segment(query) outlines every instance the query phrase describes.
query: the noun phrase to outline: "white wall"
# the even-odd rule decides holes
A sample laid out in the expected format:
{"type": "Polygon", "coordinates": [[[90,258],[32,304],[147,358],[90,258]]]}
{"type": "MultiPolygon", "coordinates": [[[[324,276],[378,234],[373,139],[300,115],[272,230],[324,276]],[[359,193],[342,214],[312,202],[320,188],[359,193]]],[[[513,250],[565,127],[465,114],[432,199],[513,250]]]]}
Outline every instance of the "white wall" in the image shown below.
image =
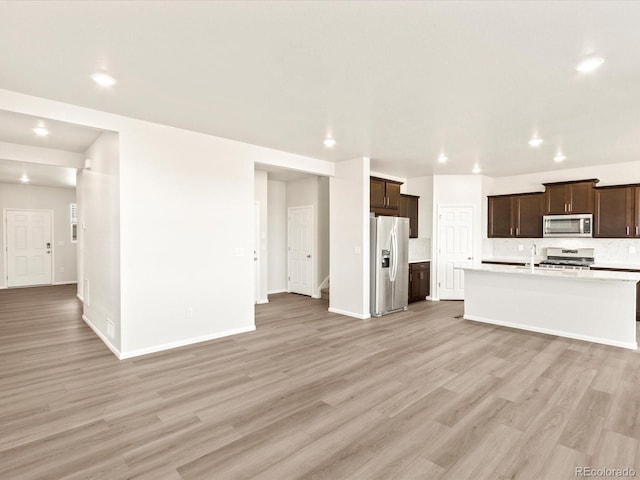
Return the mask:
{"type": "Polygon", "coordinates": [[[280,293],[287,291],[287,227],[286,192],[286,183],[280,181],[268,180],[268,200],[267,204],[268,230],[268,293],[280,293]]]}
{"type": "Polygon", "coordinates": [[[83,300],[83,314],[87,322],[102,335],[104,340],[110,344],[113,349],[120,352],[122,341],[120,291],[120,205],[119,180],[119,142],[117,133],[104,133],[85,151],[85,157],[91,159],[92,168],[79,173],[78,178],[79,202],[78,206],[80,265],[79,295],[83,300]],[[113,330],[107,327],[110,320],[113,325],[113,330]]]}
{"type": "Polygon", "coordinates": [[[255,201],[259,202],[260,214],[260,230],[259,235],[260,241],[259,264],[258,262],[259,272],[259,282],[258,303],[267,303],[268,299],[267,295],[268,285],[268,216],[267,212],[268,208],[268,183],[267,172],[261,171],[254,171],[254,189],[255,201]]]}
{"type": "Polygon", "coordinates": [[[370,164],[369,158],[359,158],[351,160],[338,162],[335,165],[335,176],[330,178],[330,249],[331,253],[330,266],[330,311],[360,318],[370,318],[369,289],[369,241],[369,186],[370,164]]]}
{"type": "MultiPolygon", "coordinates": [[[[0,183],[0,212],[7,208],[46,210],[53,210],[53,258],[52,283],[73,283],[77,280],[76,269],[76,243],[71,243],[70,226],[70,214],[69,205],[76,202],[76,196],[75,189],[49,187],[30,185],[0,183]]],[[[6,233],[3,227],[0,239],[0,251],[5,252],[6,233]]],[[[4,272],[4,254],[0,254],[0,272],[4,272]]],[[[3,273],[0,282],[0,288],[6,287],[6,277],[3,273]]]]}
{"type": "Polygon", "coordinates": [[[419,238],[431,238],[433,230],[433,176],[426,176],[406,179],[406,194],[415,195],[420,197],[418,201],[418,234],[419,238]]]}
{"type": "MultiPolygon", "coordinates": [[[[246,285],[253,277],[253,233],[254,163],[285,166],[324,175],[333,175],[334,167],[332,163],[212,136],[147,122],[0,89],[0,109],[87,126],[119,133],[120,183],[120,224],[121,358],[254,329],[253,291],[246,285]]],[[[102,255],[96,252],[85,252],[85,262],[88,255],[102,255]]]]}

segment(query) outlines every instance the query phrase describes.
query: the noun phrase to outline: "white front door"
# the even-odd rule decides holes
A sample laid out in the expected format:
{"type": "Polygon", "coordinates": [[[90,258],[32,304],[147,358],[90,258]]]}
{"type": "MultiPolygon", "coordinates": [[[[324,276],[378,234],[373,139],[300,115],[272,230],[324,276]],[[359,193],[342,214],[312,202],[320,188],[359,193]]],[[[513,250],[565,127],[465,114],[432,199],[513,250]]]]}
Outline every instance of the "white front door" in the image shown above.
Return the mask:
{"type": "Polygon", "coordinates": [[[439,230],[437,279],[438,285],[438,295],[441,300],[462,300],[464,296],[464,272],[459,268],[473,265],[473,207],[461,206],[443,206],[438,208],[438,232],[439,230]]]}
{"type": "Polygon", "coordinates": [[[21,210],[7,209],[6,214],[7,277],[7,287],[16,287],[52,284],[52,244],[51,219],[52,215],[50,211],[21,210]]]}
{"type": "Polygon", "coordinates": [[[314,229],[313,222],[313,206],[305,206],[303,207],[292,207],[288,209],[288,288],[289,292],[311,295],[312,291],[312,253],[314,229]]]}

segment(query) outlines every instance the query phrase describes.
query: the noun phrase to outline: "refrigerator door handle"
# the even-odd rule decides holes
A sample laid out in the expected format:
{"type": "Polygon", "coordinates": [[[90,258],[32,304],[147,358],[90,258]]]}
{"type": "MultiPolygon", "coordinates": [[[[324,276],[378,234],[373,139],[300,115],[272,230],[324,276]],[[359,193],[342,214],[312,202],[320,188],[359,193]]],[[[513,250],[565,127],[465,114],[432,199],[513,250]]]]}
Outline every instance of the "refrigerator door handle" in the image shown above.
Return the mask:
{"type": "Polygon", "coordinates": [[[395,228],[392,229],[391,238],[392,242],[391,249],[391,260],[392,262],[390,274],[390,281],[394,282],[396,280],[398,257],[398,252],[397,233],[395,228]]]}

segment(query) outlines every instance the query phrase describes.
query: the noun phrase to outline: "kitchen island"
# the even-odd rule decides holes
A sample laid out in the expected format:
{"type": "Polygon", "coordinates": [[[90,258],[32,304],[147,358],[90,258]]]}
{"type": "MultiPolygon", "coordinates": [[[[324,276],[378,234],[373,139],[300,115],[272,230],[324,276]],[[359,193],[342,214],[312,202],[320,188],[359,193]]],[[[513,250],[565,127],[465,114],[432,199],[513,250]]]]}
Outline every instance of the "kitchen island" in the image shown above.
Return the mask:
{"type": "Polygon", "coordinates": [[[640,278],[640,273],[587,270],[560,270],[500,265],[483,265],[479,267],[464,268],[465,275],[464,314],[465,319],[632,349],[637,349],[636,332],[636,285],[640,278]]]}

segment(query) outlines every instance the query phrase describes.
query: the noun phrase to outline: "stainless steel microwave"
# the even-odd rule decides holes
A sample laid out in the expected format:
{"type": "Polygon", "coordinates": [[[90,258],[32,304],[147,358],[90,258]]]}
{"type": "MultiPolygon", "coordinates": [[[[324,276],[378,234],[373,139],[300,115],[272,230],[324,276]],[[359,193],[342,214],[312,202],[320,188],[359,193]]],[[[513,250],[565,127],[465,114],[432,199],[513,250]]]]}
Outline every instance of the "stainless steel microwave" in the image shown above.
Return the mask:
{"type": "Polygon", "coordinates": [[[592,237],[593,214],[570,214],[568,215],[547,215],[543,216],[543,237],[592,237]]]}

